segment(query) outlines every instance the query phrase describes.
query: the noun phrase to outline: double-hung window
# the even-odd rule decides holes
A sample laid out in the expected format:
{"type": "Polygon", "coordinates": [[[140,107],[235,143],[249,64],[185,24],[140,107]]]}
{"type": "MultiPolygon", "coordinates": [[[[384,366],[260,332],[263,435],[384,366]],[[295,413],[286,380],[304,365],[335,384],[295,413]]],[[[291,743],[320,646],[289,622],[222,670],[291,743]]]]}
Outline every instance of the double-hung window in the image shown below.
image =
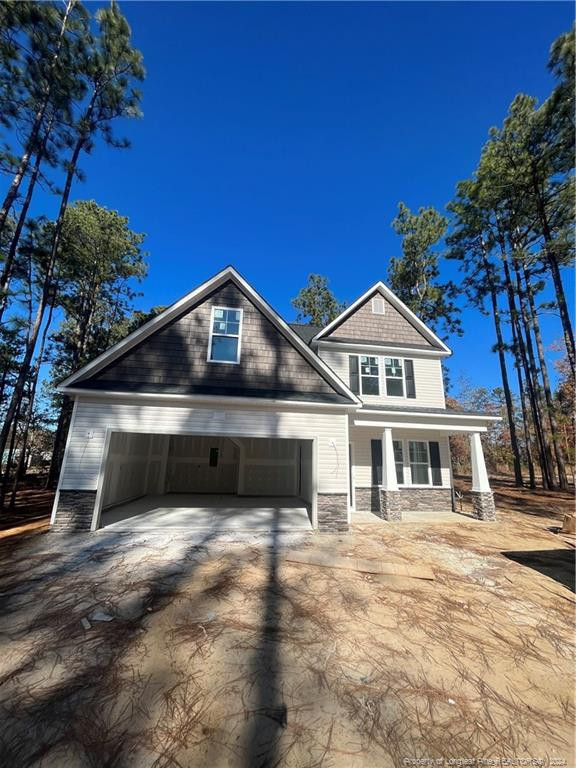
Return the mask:
{"type": "Polygon", "coordinates": [[[238,309],[222,307],[213,307],[211,321],[208,362],[238,363],[240,359],[240,350],[242,315],[242,310],[238,309]]]}
{"type": "Polygon", "coordinates": [[[429,466],[430,466],[429,459],[428,446],[427,442],[415,441],[409,441],[409,453],[411,473],[411,481],[413,485],[430,485],[429,466]]]}
{"type": "Polygon", "coordinates": [[[385,358],[386,395],[391,396],[404,397],[404,386],[403,363],[402,359],[392,358],[385,358]]]}
{"type": "Polygon", "coordinates": [[[397,482],[400,486],[404,484],[404,473],[403,450],[403,444],[401,440],[393,440],[393,446],[396,475],[397,482]]]}
{"type": "Polygon", "coordinates": [[[373,395],[379,395],[379,362],[378,357],[366,356],[360,356],[361,382],[361,390],[362,394],[373,395]]]}

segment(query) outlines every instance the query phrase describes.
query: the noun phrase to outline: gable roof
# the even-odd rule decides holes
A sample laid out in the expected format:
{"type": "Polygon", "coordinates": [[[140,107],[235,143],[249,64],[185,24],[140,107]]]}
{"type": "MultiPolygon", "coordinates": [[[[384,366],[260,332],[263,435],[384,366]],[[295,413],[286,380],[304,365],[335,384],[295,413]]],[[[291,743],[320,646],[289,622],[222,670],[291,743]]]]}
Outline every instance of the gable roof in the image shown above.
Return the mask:
{"type": "MultiPolygon", "coordinates": [[[[382,282],[378,281],[323,329],[313,337],[312,342],[320,341],[337,328],[376,293],[383,295],[413,327],[434,347],[446,354],[452,354],[450,348],[422,321],[382,282]]],[[[415,345],[409,344],[403,346],[411,347],[415,345]]]]}
{"type": "Polygon", "coordinates": [[[181,315],[201,302],[216,289],[229,282],[234,283],[276,328],[296,350],[345,401],[358,406],[360,402],[347,386],[308,346],[278,314],[248,283],[232,266],[228,266],[132,333],[117,343],[79,370],[69,376],[59,384],[58,391],[66,393],[88,376],[94,376],[117,360],[146,339],[159,331],[181,315]]]}

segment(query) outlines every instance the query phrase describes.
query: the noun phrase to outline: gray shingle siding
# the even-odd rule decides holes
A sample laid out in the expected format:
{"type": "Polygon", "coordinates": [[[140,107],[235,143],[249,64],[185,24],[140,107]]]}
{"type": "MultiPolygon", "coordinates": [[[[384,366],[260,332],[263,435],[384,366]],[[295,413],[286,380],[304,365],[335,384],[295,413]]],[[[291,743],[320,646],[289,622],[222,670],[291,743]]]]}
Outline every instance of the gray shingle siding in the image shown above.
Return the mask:
{"type": "Polygon", "coordinates": [[[326,337],[335,340],[361,342],[366,339],[380,340],[380,343],[387,342],[402,344],[423,346],[427,348],[435,348],[421,332],[410,322],[384,297],[385,309],[384,314],[373,314],[371,302],[375,292],[348,317],[331,331],[326,337]]]}
{"type": "Polygon", "coordinates": [[[80,383],[83,388],[107,389],[125,391],[143,391],[176,394],[205,394],[303,399],[308,393],[314,401],[338,402],[347,400],[305,358],[268,318],[261,313],[234,283],[230,281],[158,332],[149,337],[105,369],[80,383]],[[236,365],[207,362],[211,312],[213,306],[223,306],[243,309],[243,320],[240,363],[236,365]]]}

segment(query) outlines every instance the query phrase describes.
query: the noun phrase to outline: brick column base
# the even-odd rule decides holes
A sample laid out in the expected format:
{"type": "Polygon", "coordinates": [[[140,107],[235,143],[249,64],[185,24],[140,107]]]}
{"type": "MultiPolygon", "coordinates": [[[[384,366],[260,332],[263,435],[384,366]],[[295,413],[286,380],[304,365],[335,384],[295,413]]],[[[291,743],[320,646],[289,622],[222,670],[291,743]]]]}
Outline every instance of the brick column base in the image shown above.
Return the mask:
{"type": "Polygon", "coordinates": [[[317,497],[318,530],[322,532],[336,533],[348,531],[348,499],[347,494],[327,494],[319,493],[317,497]]]}
{"type": "Polygon", "coordinates": [[[496,521],[496,512],[493,494],[493,492],[485,492],[471,491],[474,515],[477,519],[488,521],[496,521]]]}
{"type": "Polygon", "coordinates": [[[52,530],[59,532],[83,532],[90,531],[94,510],[96,495],[96,491],[88,491],[60,490],[58,497],[55,519],[52,525],[52,530]]]}
{"type": "Polygon", "coordinates": [[[400,505],[401,500],[400,496],[401,492],[381,489],[380,494],[380,506],[379,515],[382,519],[390,521],[399,521],[402,519],[402,515],[400,505]]]}

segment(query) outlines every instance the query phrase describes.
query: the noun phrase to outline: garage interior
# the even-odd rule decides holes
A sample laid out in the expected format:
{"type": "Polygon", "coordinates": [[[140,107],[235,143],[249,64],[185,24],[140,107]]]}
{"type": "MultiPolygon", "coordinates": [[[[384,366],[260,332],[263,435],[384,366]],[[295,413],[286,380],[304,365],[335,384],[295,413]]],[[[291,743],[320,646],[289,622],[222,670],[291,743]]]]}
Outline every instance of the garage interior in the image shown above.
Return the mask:
{"type": "Polygon", "coordinates": [[[180,528],[200,530],[264,531],[275,530],[311,530],[314,489],[312,461],[313,451],[311,440],[217,436],[144,434],[112,432],[110,440],[101,497],[100,528],[140,530],[155,528],[180,528]]]}

